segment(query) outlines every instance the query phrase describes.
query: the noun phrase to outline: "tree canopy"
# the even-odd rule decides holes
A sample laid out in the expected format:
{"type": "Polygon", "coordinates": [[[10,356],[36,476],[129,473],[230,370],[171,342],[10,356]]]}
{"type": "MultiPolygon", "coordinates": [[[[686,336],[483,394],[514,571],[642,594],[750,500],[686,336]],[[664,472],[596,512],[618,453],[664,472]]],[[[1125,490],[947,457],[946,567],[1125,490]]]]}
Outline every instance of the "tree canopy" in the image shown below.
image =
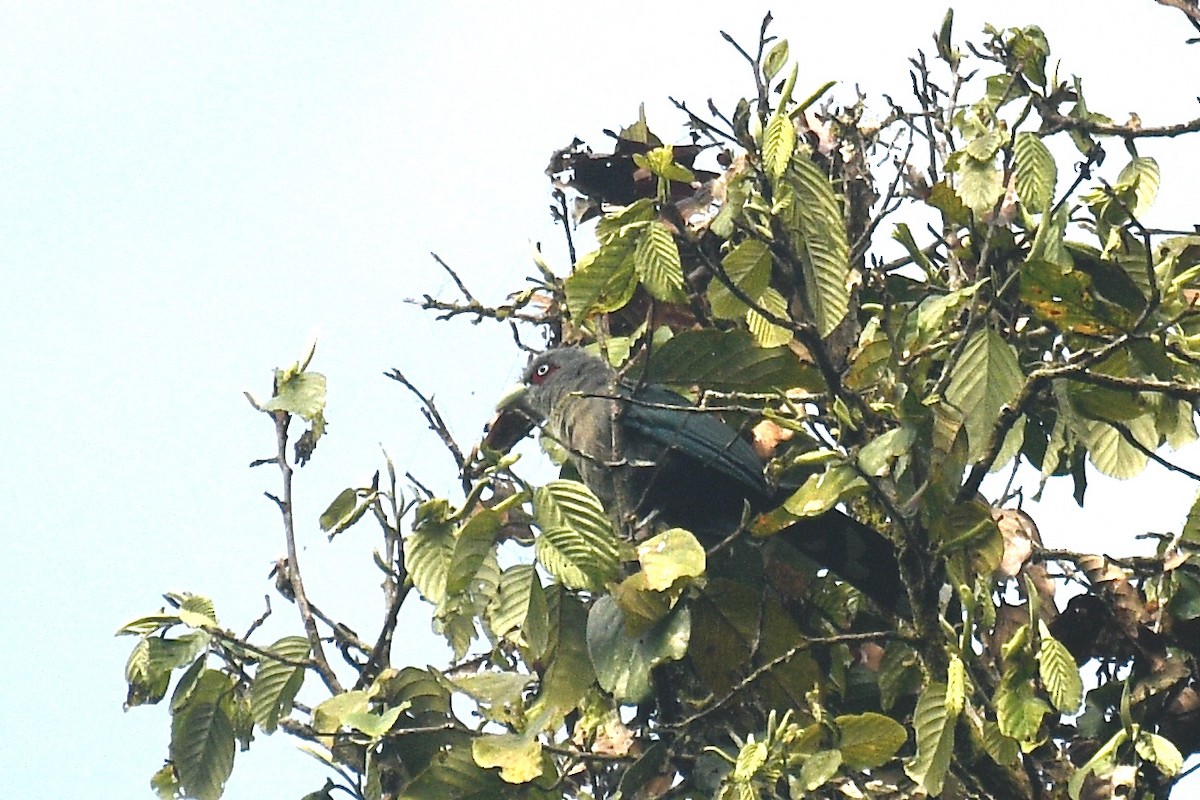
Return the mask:
{"type": "Polygon", "coordinates": [[[807,85],[766,17],[756,43],[729,41],[748,65],[748,96],[727,107],[676,101],[685,130],[669,134],[640,115],[602,142],[576,142],[552,154],[548,171],[570,263],[535,253],[536,276],[499,304],[481,303],[446,265],[464,296],[422,302],[435,315],[508,325],[520,348],[584,344],[632,379],[666,385],[746,432],[786,499],[715,544],[605,506],[569,469],[547,483],[509,448],[530,426],[502,413],[475,446],[456,443],[432,399],[394,370],[462,471],[461,495],[432,490],[389,460],[370,485],[347,487],[317,520],[329,538],[377,524],[376,563],[386,608],[369,639],[317,611],[300,572],[292,494],[294,469],[314,457],[325,431],[325,378],[306,359],[276,373],[270,397],[250,400],[274,428],[277,495],[287,550],[274,571],[276,591],[297,609],[302,628],[270,644],[230,630],[202,595],[168,594],[169,606],[121,628],[136,640],[126,668],[129,706],[169,702],[170,757],[151,782],[161,797],[219,798],[240,746],[281,730],[305,742],[332,772],[313,798],[638,797],[1166,797],[1200,743],[1200,503],[1181,502],[1178,530],[1157,536],[1153,555],[1119,557],[1049,548],[1021,501],[1051,482],[1068,482],[1086,508],[1089,471],[1135,480],[1151,461],[1190,475],[1172,453],[1195,439],[1200,383],[1200,234],[1154,227],[1159,168],[1138,143],[1200,131],[1200,120],[1154,127],[1089,109],[1081,80],[1063,71],[1039,27],[990,28],[964,43],[947,14],[929,51],[911,59],[912,95],[869,109],[866,97],[835,103],[828,84],[807,85]],[[882,600],[774,535],[837,506],[889,540],[905,592],[882,600]],[[441,669],[393,663],[400,607],[423,600],[454,655],[441,669]],[[1099,168],[1121,161],[1114,179],[1099,168]]]}

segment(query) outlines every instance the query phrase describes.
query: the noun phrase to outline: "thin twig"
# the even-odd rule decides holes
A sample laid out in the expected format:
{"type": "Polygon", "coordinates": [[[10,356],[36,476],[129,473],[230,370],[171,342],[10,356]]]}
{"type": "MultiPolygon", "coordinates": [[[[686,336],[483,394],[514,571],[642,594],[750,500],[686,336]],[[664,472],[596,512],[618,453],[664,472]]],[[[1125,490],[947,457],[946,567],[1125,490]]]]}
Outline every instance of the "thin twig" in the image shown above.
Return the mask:
{"type": "Polygon", "coordinates": [[[292,488],[293,470],[287,458],[288,432],[291,415],[282,411],[270,412],[275,422],[277,442],[277,462],[280,468],[283,486],[282,498],[273,498],[279,507],[283,519],[288,558],[287,578],[295,604],[300,614],[310,645],[315,669],[332,694],[341,694],[344,690],[337,676],[326,657],[314,615],[303,584],[299,567],[293,513],[292,488]]]}
{"type": "Polygon", "coordinates": [[[399,369],[394,368],[389,372],[385,372],[385,376],[400,383],[416,396],[423,406],[422,413],[429,424],[430,429],[437,434],[452,456],[460,472],[464,469],[467,462],[444,420],[440,414],[432,398],[427,397],[408,380],[399,369]]]}

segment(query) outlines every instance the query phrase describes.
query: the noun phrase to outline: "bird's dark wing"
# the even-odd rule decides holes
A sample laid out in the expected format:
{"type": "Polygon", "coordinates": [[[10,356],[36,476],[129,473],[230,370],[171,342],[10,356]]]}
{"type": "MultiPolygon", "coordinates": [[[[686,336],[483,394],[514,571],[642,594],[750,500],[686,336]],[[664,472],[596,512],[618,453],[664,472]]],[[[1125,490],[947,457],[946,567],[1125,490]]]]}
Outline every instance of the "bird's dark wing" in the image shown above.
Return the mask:
{"type": "Polygon", "coordinates": [[[736,481],[744,490],[748,498],[762,500],[771,494],[763,473],[764,464],[753,448],[732,429],[712,413],[695,409],[686,398],[659,386],[646,386],[637,390],[622,412],[622,422],[628,430],[674,452],[687,456],[705,467],[736,481]]]}

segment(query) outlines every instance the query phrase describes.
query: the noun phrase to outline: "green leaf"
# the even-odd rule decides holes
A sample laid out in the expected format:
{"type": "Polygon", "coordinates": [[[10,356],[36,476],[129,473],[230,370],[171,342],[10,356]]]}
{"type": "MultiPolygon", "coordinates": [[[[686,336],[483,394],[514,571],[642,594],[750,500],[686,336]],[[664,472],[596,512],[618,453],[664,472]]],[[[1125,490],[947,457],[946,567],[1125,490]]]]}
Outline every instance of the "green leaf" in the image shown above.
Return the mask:
{"type": "Polygon", "coordinates": [[[633,296],[638,284],[638,277],[634,263],[635,241],[630,234],[602,244],[600,248],[580,258],[573,273],[563,282],[568,314],[578,324],[593,314],[607,313],[624,307],[633,296]]]}
{"type": "Polygon", "coordinates": [[[455,543],[446,578],[446,594],[455,595],[467,592],[495,543],[495,534],[503,520],[503,515],[491,509],[484,508],[477,512],[464,524],[455,537],[455,543]]]}
{"type": "Polygon", "coordinates": [[[678,248],[671,230],[661,221],[655,220],[646,227],[638,239],[633,258],[637,276],[650,294],[660,301],[672,303],[685,303],[687,299],[681,262],[678,248]]]}
{"type": "MultiPolygon", "coordinates": [[[[1120,431],[1112,426],[1100,421],[1080,420],[1084,429],[1082,437],[1087,447],[1089,460],[1101,472],[1111,477],[1122,479],[1132,478],[1142,473],[1148,462],[1145,452],[1127,441],[1120,431]]],[[[1158,448],[1157,431],[1152,414],[1123,423],[1133,437],[1145,449],[1154,450],[1158,448]]]]}
{"type": "Polygon", "coordinates": [[[499,767],[501,779],[510,784],[527,783],[542,774],[542,745],[535,737],[513,734],[490,734],[475,738],[472,742],[472,754],[476,763],[483,768],[499,767]]]}
{"type": "Polygon", "coordinates": [[[787,62],[789,55],[789,45],[787,39],[780,39],[768,52],[763,61],[762,69],[764,80],[769,83],[779,72],[787,62]]]}
{"type": "Polygon", "coordinates": [[[1149,157],[1134,157],[1122,170],[1113,188],[1119,193],[1125,189],[1132,189],[1134,200],[1130,205],[1130,210],[1136,217],[1147,211],[1156,198],[1160,183],[1160,172],[1156,159],[1149,157]]]}
{"type": "Polygon", "coordinates": [[[693,534],[681,528],[672,528],[640,543],[637,548],[637,554],[649,588],[656,591],[663,591],[670,588],[679,578],[697,578],[704,574],[706,566],[706,551],[693,534]]]}
{"type": "Polygon", "coordinates": [[[686,183],[692,183],[695,179],[693,173],[685,167],[675,163],[673,155],[673,145],[666,145],[650,150],[644,154],[635,153],[633,157],[634,162],[640,167],[650,170],[653,174],[671,181],[686,183]]]}
{"type": "Polygon", "coordinates": [[[1182,530],[1181,537],[1182,541],[1193,546],[1200,546],[1200,493],[1198,493],[1189,511],[1182,530]]]}
{"type": "Polygon", "coordinates": [[[890,717],[872,712],[862,714],[837,716],[834,721],[839,733],[838,746],[843,760],[850,768],[858,770],[873,769],[881,766],[892,758],[907,740],[907,732],[904,727],[890,717]]]}
{"type": "Polygon", "coordinates": [[[149,784],[160,800],[175,800],[182,795],[183,790],[178,781],[172,764],[167,763],[153,775],[149,784]]]}
{"type": "Polygon", "coordinates": [[[1185,570],[1174,570],[1172,574],[1174,585],[1167,608],[1171,615],[1179,620],[1194,620],[1200,617],[1200,578],[1185,570]]]}
{"type": "Polygon", "coordinates": [[[321,530],[329,534],[330,538],[346,530],[361,519],[370,506],[370,501],[375,496],[372,492],[368,498],[359,503],[358,492],[353,488],[347,488],[339,494],[319,517],[319,525],[321,530]]]}
{"type": "Polygon", "coordinates": [[[812,792],[829,781],[836,774],[842,763],[843,758],[842,753],[837,750],[824,750],[814,753],[804,760],[800,772],[799,781],[805,792],[812,792]]]}
{"type": "Polygon", "coordinates": [[[1052,710],[1044,700],[1034,694],[1033,686],[1024,678],[1021,670],[1013,669],[1005,674],[997,688],[993,700],[1000,732],[1004,735],[1020,742],[1037,742],[1042,720],[1052,710]]]}
{"type": "MultiPolygon", "coordinates": [[[[777,347],[788,344],[792,339],[793,335],[790,328],[775,324],[757,310],[752,308],[747,311],[747,326],[756,343],[763,348],[777,347]]],[[[758,306],[776,318],[789,319],[787,300],[779,292],[769,287],[758,300],[758,306]]]]}
{"type": "Polygon", "coordinates": [[[322,418],[326,402],[326,377],[320,373],[300,371],[298,365],[294,365],[290,370],[275,370],[276,382],[275,393],[271,400],[261,405],[261,410],[269,412],[280,411],[300,416],[310,422],[322,418]]]}
{"type": "Polygon", "coordinates": [[[455,545],[452,527],[444,518],[442,508],[434,508],[436,501],[429,501],[418,508],[414,531],[405,540],[406,567],[417,589],[427,601],[436,605],[444,598],[448,572],[455,545]]]}
{"type": "Polygon", "coordinates": [[[792,176],[792,185],[796,194],[794,205],[800,236],[798,250],[802,260],[806,299],[814,317],[819,335],[828,337],[849,311],[849,245],[842,210],[829,178],[808,158],[797,158],[792,176]]]}
{"type": "MultiPolygon", "coordinates": [[[[274,732],[280,719],[290,713],[293,701],[304,681],[305,667],[264,657],[258,666],[250,692],[251,712],[255,723],[267,734],[274,732]]],[[[306,662],[311,649],[308,640],[302,636],[289,636],[278,640],[266,650],[292,662],[306,662]]]]}
{"type": "Polygon", "coordinates": [[[959,179],[956,191],[962,202],[976,214],[981,215],[991,211],[1004,192],[1003,176],[1000,170],[989,161],[981,161],[971,158],[962,159],[957,172],[959,179]]]}
{"type": "Polygon", "coordinates": [[[632,636],[626,627],[624,614],[612,595],[605,595],[595,602],[588,616],[586,635],[588,653],[600,684],[619,703],[637,703],[649,696],[651,689],[650,672],[655,665],[667,660],[679,660],[686,654],[690,635],[690,612],[686,606],[680,606],[658,623],[639,635],[632,636]]]}
{"type": "MultiPolygon", "coordinates": [[[[767,289],[770,283],[772,259],[770,251],[766,244],[756,239],[746,239],[741,242],[722,259],[722,267],[731,282],[752,300],[757,301],[767,289]]],[[[749,307],[736,297],[719,278],[713,278],[708,287],[708,297],[713,315],[719,319],[741,319],[749,307]]]]}
{"type": "Polygon", "coordinates": [[[768,174],[775,179],[780,178],[786,170],[791,160],[796,145],[797,137],[795,125],[791,119],[783,110],[782,105],[774,111],[768,122],[764,134],[762,147],[763,163],[768,174]]]}
{"type": "MultiPolygon", "coordinates": [[[[494,637],[505,638],[514,631],[521,631],[528,639],[528,632],[523,630],[528,620],[533,602],[532,597],[535,582],[540,593],[541,587],[533,564],[516,564],[502,573],[496,596],[487,609],[487,622],[494,637]]],[[[534,652],[540,654],[540,648],[529,642],[534,652]]]]}
{"type": "Polygon", "coordinates": [[[1106,772],[1114,766],[1118,749],[1128,740],[1128,732],[1125,728],[1121,728],[1102,746],[1098,749],[1086,763],[1075,770],[1068,783],[1068,793],[1071,800],[1080,800],[1083,787],[1088,776],[1094,772],[1106,772]]]}
{"type": "Polygon", "coordinates": [[[231,713],[232,678],[219,671],[207,670],[200,676],[187,704],[173,714],[171,729],[170,756],[184,791],[188,796],[204,800],[217,800],[223,792],[225,783],[232,771],[235,754],[235,739],[231,713]]]}
{"type": "Polygon", "coordinates": [[[538,698],[529,711],[528,718],[539,718],[546,715],[560,719],[578,706],[586,691],[595,684],[595,676],[587,647],[586,637],[579,634],[586,629],[588,611],[580,600],[557,585],[547,588],[547,616],[549,620],[550,643],[542,662],[549,664],[542,679],[538,698]]]}
{"type": "Polygon", "coordinates": [[[852,467],[839,463],[828,468],[823,472],[809,477],[802,486],[783,503],[784,508],[790,513],[798,517],[813,517],[821,515],[832,508],[853,490],[864,488],[866,484],[852,467]]]}
{"type": "Polygon", "coordinates": [[[975,332],[968,341],[954,370],[946,392],[946,398],[964,414],[968,438],[969,460],[976,461],[983,457],[988,445],[993,428],[1001,410],[1016,399],[1024,384],[1024,377],[1013,349],[1002,336],[988,327],[975,332]]]}
{"type": "Polygon", "coordinates": [[[374,741],[378,741],[392,729],[398,719],[405,709],[401,705],[376,714],[369,711],[358,711],[346,713],[342,718],[342,722],[346,727],[360,732],[374,741]]]}
{"type": "Polygon", "coordinates": [[[1040,678],[1055,708],[1064,714],[1073,714],[1078,711],[1083,699],[1083,682],[1074,659],[1064,645],[1053,637],[1044,622],[1039,621],[1040,631],[1040,648],[1037,656],[1040,678]]]}
{"type": "Polygon", "coordinates": [[[988,130],[975,138],[965,146],[965,152],[973,159],[989,163],[1005,142],[1004,134],[998,130],[988,130]]]}
{"type": "Polygon", "coordinates": [[[1183,766],[1183,756],[1178,749],[1171,741],[1160,735],[1142,731],[1135,742],[1135,748],[1140,756],[1153,764],[1165,775],[1170,777],[1179,773],[1183,766]]]}
{"type": "Polygon", "coordinates": [[[459,800],[503,797],[503,785],[496,773],[480,767],[474,759],[472,746],[464,741],[439,750],[424,769],[405,785],[397,796],[397,800],[459,800]]]}
{"type": "Polygon", "coordinates": [[[1039,136],[1029,132],[1019,132],[1014,141],[1015,168],[1015,186],[1021,200],[1029,210],[1035,213],[1044,213],[1049,209],[1055,193],[1057,180],[1057,167],[1052,155],[1039,136]]]}
{"type": "Polygon", "coordinates": [[[681,332],[653,350],[645,376],[651,381],[672,386],[689,387],[697,385],[713,390],[731,392],[767,392],[780,389],[801,388],[817,391],[823,390],[823,382],[814,366],[802,362],[786,347],[760,348],[747,331],[690,330],[681,332]]]}
{"type": "Polygon", "coordinates": [[[1020,749],[1017,741],[1004,735],[1001,731],[997,723],[985,719],[982,723],[982,742],[985,752],[998,764],[1002,766],[1011,766],[1019,763],[1020,749]]]}
{"type": "Polygon", "coordinates": [[[534,494],[534,519],[542,534],[536,538],[536,552],[539,563],[570,588],[600,591],[608,581],[615,579],[619,572],[619,559],[617,541],[612,529],[612,524],[598,498],[584,484],[567,480],[557,480],[537,489],[534,494]]]}
{"type": "Polygon", "coordinates": [[[478,703],[490,706],[520,703],[524,689],[534,680],[534,676],[513,672],[496,672],[488,671],[455,676],[447,679],[456,687],[467,694],[478,703]]]}
{"type": "Polygon", "coordinates": [[[329,734],[336,733],[346,722],[347,717],[369,711],[369,693],[365,690],[352,690],[329,698],[317,705],[312,711],[312,727],[318,734],[329,734]]]}
{"type": "Polygon", "coordinates": [[[946,703],[946,685],[938,682],[931,682],[922,691],[913,714],[913,726],[916,744],[916,754],[905,763],[905,772],[913,780],[922,786],[927,794],[934,796],[940,794],[949,767],[953,749],[954,733],[956,718],[949,715],[946,703]]]}
{"type": "Polygon", "coordinates": [[[179,596],[181,601],[178,612],[181,622],[195,628],[202,628],[206,626],[214,626],[218,625],[215,609],[211,600],[205,597],[188,594],[179,596]]]}

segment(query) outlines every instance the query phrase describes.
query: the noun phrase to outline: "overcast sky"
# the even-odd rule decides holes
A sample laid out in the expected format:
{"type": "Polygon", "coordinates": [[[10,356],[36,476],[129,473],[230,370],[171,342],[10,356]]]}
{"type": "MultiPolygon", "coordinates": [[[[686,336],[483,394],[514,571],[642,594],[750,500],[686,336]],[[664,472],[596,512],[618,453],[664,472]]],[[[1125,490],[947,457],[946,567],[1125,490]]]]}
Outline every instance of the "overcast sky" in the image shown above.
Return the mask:
{"type": "MultiPolygon", "coordinates": [[[[111,635],[123,622],[159,608],[161,591],[192,591],[213,597],[223,625],[241,631],[263,611],[268,570],[283,548],[277,512],[261,492],[277,490],[277,474],[246,465],[272,453],[272,427],[241,395],[269,396],[272,367],[287,365],[320,339],[314,368],[329,375],[330,432],[297,482],[303,569],[316,602],[370,637],[380,604],[367,526],[327,545],[315,525],[318,513],[345,485],[366,483],[382,462],[380,446],[430,486],[452,491],[455,471],[408,396],[381,372],[398,366],[430,394],[467,447],[523,361],[503,327],[437,323],[404,301],[428,292],[452,300],[455,288],[428,255],[437,250],[481,299],[496,302],[530,275],[529,241],[542,241],[554,266],[566,265],[562,236],[550,224],[545,166],[550,152],[578,137],[601,145],[601,130],[631,122],[643,100],[653,129],[668,140],[684,141],[684,126],[666,96],[729,106],[752,87],[744,64],[717,34],[723,28],[749,44],[768,5],[760,3],[343,3],[0,2],[0,370],[7,400],[0,442],[0,491],[5,502],[0,582],[5,654],[0,669],[5,797],[149,798],[148,779],[166,756],[169,726],[165,707],[122,711],[124,662],[133,640],[111,635]]],[[[1112,4],[1020,1],[960,6],[956,38],[996,25],[1041,24],[1067,73],[1083,74],[1090,106],[1120,119],[1135,110],[1148,126],[1194,118],[1196,55],[1181,15],[1146,0],[1112,4]]],[[[912,0],[906,3],[778,3],[775,27],[801,65],[799,94],[830,79],[902,96],[907,56],[929,45],[946,5],[912,0]]],[[[1031,509],[1050,545],[1125,547],[1123,536],[1178,527],[1195,489],[1158,470],[1133,493],[1098,484],[1088,520],[1069,517],[1068,485],[1031,509]]],[[[298,798],[323,784],[322,769],[279,734],[240,754],[227,798],[298,798]]],[[[1195,221],[1196,143],[1145,146],[1164,166],[1157,225],[1189,226],[1195,221]]],[[[443,658],[428,629],[428,608],[414,603],[397,646],[398,661],[421,665],[443,658]]],[[[297,630],[293,609],[276,597],[262,641],[297,630]]]]}

